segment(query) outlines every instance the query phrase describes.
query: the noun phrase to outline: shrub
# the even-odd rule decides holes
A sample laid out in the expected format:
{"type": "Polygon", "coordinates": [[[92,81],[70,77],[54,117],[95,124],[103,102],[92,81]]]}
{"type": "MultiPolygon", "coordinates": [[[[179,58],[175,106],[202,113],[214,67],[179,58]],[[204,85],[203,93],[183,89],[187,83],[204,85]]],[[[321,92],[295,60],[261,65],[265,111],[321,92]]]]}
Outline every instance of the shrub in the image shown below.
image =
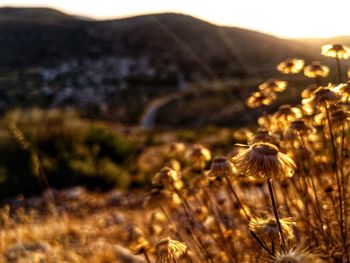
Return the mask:
{"type": "Polygon", "coordinates": [[[0,122],[0,197],[4,197],[19,194],[32,194],[40,192],[46,186],[46,181],[53,187],[59,188],[74,185],[84,185],[90,188],[107,189],[114,187],[127,188],[130,182],[126,168],[133,152],[133,144],[124,137],[105,125],[95,123],[79,118],[72,110],[53,110],[45,111],[37,109],[26,111],[16,110],[7,114],[0,122]],[[40,163],[40,174],[35,173],[35,162],[40,163]],[[10,123],[15,124],[13,129],[7,130],[10,123]]]}

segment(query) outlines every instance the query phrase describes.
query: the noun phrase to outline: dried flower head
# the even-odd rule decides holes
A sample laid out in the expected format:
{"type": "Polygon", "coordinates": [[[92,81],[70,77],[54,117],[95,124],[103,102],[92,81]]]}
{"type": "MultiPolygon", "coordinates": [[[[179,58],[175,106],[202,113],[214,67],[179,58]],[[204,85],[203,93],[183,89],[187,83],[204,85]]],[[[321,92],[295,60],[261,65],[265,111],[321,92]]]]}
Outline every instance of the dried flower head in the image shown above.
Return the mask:
{"type": "Polygon", "coordinates": [[[305,249],[298,248],[296,249],[291,249],[285,252],[281,251],[278,251],[275,256],[273,256],[272,262],[277,263],[321,263],[325,262],[316,255],[306,251],[305,249]]]}
{"type": "Polygon", "coordinates": [[[287,155],[280,152],[277,146],[269,143],[255,143],[247,149],[243,150],[235,156],[232,160],[238,170],[243,173],[254,178],[280,179],[293,176],[296,166],[293,160],[287,155]]]}
{"type": "Polygon", "coordinates": [[[291,58],[284,61],[279,64],[278,63],[277,70],[284,74],[296,74],[300,72],[303,69],[304,65],[304,60],[300,59],[291,58]]]}
{"type": "Polygon", "coordinates": [[[255,134],[251,138],[248,142],[250,143],[248,144],[252,144],[260,142],[272,143],[272,144],[276,141],[276,137],[275,139],[270,133],[269,130],[263,128],[259,128],[255,134]]]}
{"type": "MultiPolygon", "coordinates": [[[[279,233],[278,225],[274,216],[269,218],[255,218],[250,221],[249,225],[250,229],[265,239],[270,240],[278,240],[280,236],[279,233]]],[[[297,225],[296,224],[292,219],[293,218],[281,218],[283,219],[279,219],[284,237],[287,239],[293,239],[294,237],[293,230],[293,226],[297,225]]]]}
{"type": "Polygon", "coordinates": [[[348,59],[349,57],[349,49],[347,46],[339,44],[328,44],[321,47],[321,54],[324,56],[341,59],[348,59]]]}
{"type": "Polygon", "coordinates": [[[350,119],[350,113],[347,111],[342,109],[338,109],[338,110],[332,112],[330,118],[331,118],[331,122],[334,129],[338,130],[345,126],[345,125],[350,119]]]}
{"type": "Polygon", "coordinates": [[[158,242],[156,246],[156,263],[169,263],[176,262],[182,255],[186,253],[187,247],[184,243],[174,240],[173,240],[168,237],[167,237],[158,242]]]}
{"type": "Polygon", "coordinates": [[[273,92],[268,93],[262,92],[253,92],[247,101],[247,106],[251,108],[255,108],[264,105],[268,105],[276,99],[276,94],[273,92]]]}
{"type": "Polygon", "coordinates": [[[135,243],[131,245],[130,246],[130,250],[133,251],[134,254],[138,255],[151,250],[152,248],[148,241],[145,239],[144,239],[139,242],[135,243]]]}
{"type": "Polygon", "coordinates": [[[305,67],[304,71],[304,75],[309,78],[326,77],[328,76],[329,72],[329,68],[326,66],[317,61],[316,61],[314,62],[313,62],[309,65],[305,67]]]}
{"type": "Polygon", "coordinates": [[[193,145],[187,155],[187,158],[194,168],[194,169],[203,170],[206,164],[211,158],[211,154],[210,150],[199,144],[194,144],[196,145],[193,145]]]}
{"type": "Polygon", "coordinates": [[[343,102],[349,102],[350,100],[350,81],[346,82],[348,83],[344,83],[336,86],[331,89],[333,91],[338,94],[342,97],[341,100],[343,102]]]}
{"type": "Polygon", "coordinates": [[[318,85],[313,84],[311,85],[310,85],[302,91],[301,96],[304,99],[310,98],[313,94],[319,87],[318,85]]]}
{"type": "Polygon", "coordinates": [[[296,121],[291,122],[287,130],[287,133],[291,133],[303,135],[306,135],[315,131],[315,130],[311,125],[307,124],[304,120],[300,119],[298,120],[294,120],[296,121]]]}
{"type": "Polygon", "coordinates": [[[152,179],[152,184],[161,188],[171,189],[173,188],[180,189],[183,187],[183,183],[179,174],[179,173],[172,169],[168,167],[163,167],[160,172],[155,175],[152,179]]]}
{"type": "Polygon", "coordinates": [[[218,156],[213,159],[210,170],[208,174],[208,176],[212,179],[219,179],[225,177],[229,177],[234,174],[234,169],[233,164],[229,161],[228,161],[226,157],[222,156],[218,156]]]}
{"type": "Polygon", "coordinates": [[[168,151],[170,156],[177,156],[181,155],[185,152],[186,148],[185,144],[183,143],[178,142],[174,142],[169,145],[169,149],[168,151]]]}
{"type": "MultiPolygon", "coordinates": [[[[301,117],[302,116],[302,112],[299,108],[290,106],[291,105],[281,105],[275,114],[273,114],[273,119],[278,121],[279,122],[284,121],[282,122],[288,122],[296,119],[301,117]]],[[[286,123],[282,123],[284,124],[286,123]]]]}
{"type": "Polygon", "coordinates": [[[308,104],[312,107],[317,107],[322,106],[326,103],[336,102],[339,101],[340,97],[335,92],[331,90],[331,87],[320,87],[314,91],[312,96],[307,99],[303,99],[302,102],[302,104],[306,105],[308,104]]]}
{"type": "Polygon", "coordinates": [[[267,93],[272,92],[281,92],[285,90],[287,86],[287,82],[286,81],[282,81],[274,79],[271,79],[259,85],[259,90],[263,91],[267,93]]]}
{"type": "Polygon", "coordinates": [[[240,141],[247,141],[253,134],[248,128],[244,127],[238,129],[233,132],[233,138],[240,141]]]}

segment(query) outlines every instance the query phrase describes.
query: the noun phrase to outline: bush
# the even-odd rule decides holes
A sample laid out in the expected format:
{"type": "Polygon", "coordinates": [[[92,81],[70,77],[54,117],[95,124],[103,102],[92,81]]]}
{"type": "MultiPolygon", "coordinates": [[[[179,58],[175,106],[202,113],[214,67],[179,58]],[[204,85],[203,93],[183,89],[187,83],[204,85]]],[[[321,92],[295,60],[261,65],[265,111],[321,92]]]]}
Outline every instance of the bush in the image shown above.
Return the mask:
{"type": "Polygon", "coordinates": [[[80,119],[73,111],[65,110],[55,110],[45,111],[37,109],[27,111],[16,110],[7,114],[0,123],[0,198],[18,194],[32,194],[40,192],[46,186],[46,181],[53,187],[59,188],[74,185],[84,185],[90,188],[107,189],[114,187],[127,188],[130,182],[127,169],[129,161],[134,151],[132,143],[122,136],[107,126],[80,119]],[[8,127],[10,123],[15,123],[9,131],[8,127]]]}

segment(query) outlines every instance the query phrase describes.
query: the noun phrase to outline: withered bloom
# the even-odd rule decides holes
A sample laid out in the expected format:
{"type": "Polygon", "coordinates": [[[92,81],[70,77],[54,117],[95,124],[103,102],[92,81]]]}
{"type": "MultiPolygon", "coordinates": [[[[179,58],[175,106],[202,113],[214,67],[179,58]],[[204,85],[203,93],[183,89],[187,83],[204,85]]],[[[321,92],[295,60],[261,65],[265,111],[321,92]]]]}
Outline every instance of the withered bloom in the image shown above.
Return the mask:
{"type": "Polygon", "coordinates": [[[305,120],[300,119],[298,120],[294,120],[296,121],[291,122],[287,130],[287,133],[294,133],[302,135],[306,135],[315,131],[315,129],[304,121],[305,120]]]}
{"type": "Polygon", "coordinates": [[[304,60],[300,59],[291,58],[284,61],[279,64],[278,63],[277,70],[284,74],[296,74],[300,72],[303,69],[304,65],[304,60]]]}
{"type": "Polygon", "coordinates": [[[196,144],[192,146],[187,155],[187,158],[189,162],[190,162],[195,169],[200,170],[204,169],[206,162],[208,162],[211,158],[211,154],[210,150],[199,144],[196,144]]]}
{"type": "Polygon", "coordinates": [[[321,54],[324,56],[341,59],[348,59],[349,57],[349,49],[347,46],[339,44],[326,44],[328,45],[323,45],[321,48],[321,54]]]}
{"type": "MultiPolygon", "coordinates": [[[[251,230],[252,230],[260,236],[264,237],[265,239],[274,240],[278,240],[279,238],[279,231],[277,223],[275,218],[273,217],[269,217],[271,218],[255,218],[250,221],[249,226],[251,230]]],[[[291,218],[282,218],[284,219],[279,219],[282,229],[284,237],[288,239],[293,239],[294,237],[293,230],[293,226],[297,225],[296,224],[291,218]]]]}
{"type": "Polygon", "coordinates": [[[263,105],[268,105],[276,99],[276,94],[273,92],[267,93],[269,94],[262,92],[253,92],[247,101],[247,106],[251,108],[256,108],[263,105]]]}
{"type": "Polygon", "coordinates": [[[273,143],[276,141],[276,138],[273,137],[268,130],[263,128],[259,128],[257,132],[253,135],[249,141],[249,144],[252,144],[260,142],[273,143]]]}
{"type": "Polygon", "coordinates": [[[338,110],[332,112],[331,115],[331,122],[334,129],[338,130],[345,126],[345,125],[350,119],[350,115],[348,111],[342,109],[338,109],[338,110]]]}
{"type": "Polygon", "coordinates": [[[317,61],[316,61],[314,62],[313,62],[309,65],[305,67],[304,72],[305,76],[309,78],[326,77],[328,76],[329,72],[329,68],[326,66],[317,61]]]}
{"type": "Polygon", "coordinates": [[[285,90],[287,86],[287,82],[285,81],[283,81],[272,79],[269,80],[259,85],[259,89],[262,91],[267,92],[265,93],[272,92],[281,92],[285,90]]]}
{"type": "Polygon", "coordinates": [[[246,141],[254,134],[247,128],[243,127],[238,129],[233,132],[233,138],[240,141],[246,141]]]}
{"type": "Polygon", "coordinates": [[[218,156],[213,159],[210,170],[208,174],[209,178],[215,179],[213,178],[215,178],[219,179],[225,177],[230,177],[233,173],[234,175],[234,169],[233,164],[229,161],[228,161],[226,157],[222,156],[218,156]]]}
{"type": "Polygon", "coordinates": [[[282,179],[286,177],[292,177],[296,168],[294,161],[287,155],[280,152],[278,148],[274,145],[269,143],[255,143],[247,149],[243,150],[235,156],[232,160],[238,170],[243,173],[254,178],[277,179],[282,179]]]}
{"type": "MultiPolygon", "coordinates": [[[[286,122],[294,120],[301,117],[302,116],[302,112],[299,108],[290,106],[291,105],[281,105],[275,114],[273,114],[273,119],[279,121],[277,122],[286,122]]],[[[284,124],[286,123],[282,123],[284,124]]]]}
{"type": "Polygon", "coordinates": [[[321,107],[325,105],[325,103],[335,102],[339,100],[341,98],[336,93],[332,91],[330,87],[319,87],[318,89],[314,91],[311,97],[302,100],[302,104],[307,105],[309,104],[312,107],[321,107]]]}
{"type": "Polygon", "coordinates": [[[178,172],[168,167],[163,167],[160,172],[155,175],[152,179],[153,186],[154,185],[163,188],[171,190],[173,188],[180,189],[183,187],[183,183],[178,172]]]}
{"type": "Polygon", "coordinates": [[[302,91],[301,96],[304,99],[310,98],[313,94],[319,87],[319,85],[311,84],[313,85],[310,85],[302,91]]]}
{"type": "Polygon", "coordinates": [[[298,248],[296,249],[291,249],[287,251],[281,251],[277,252],[275,256],[273,256],[272,262],[275,263],[323,263],[325,262],[316,255],[308,252],[305,250],[298,248]]]}
{"type": "Polygon", "coordinates": [[[343,59],[348,59],[350,55],[348,47],[340,44],[330,44],[322,46],[321,50],[321,54],[328,57],[336,58],[337,65],[338,79],[338,83],[341,83],[341,76],[342,74],[340,64],[340,60],[343,59]]]}
{"type": "Polygon", "coordinates": [[[335,92],[341,96],[341,101],[344,102],[349,102],[350,100],[350,81],[347,82],[342,84],[340,84],[332,88],[331,90],[335,92]]]}
{"type": "Polygon", "coordinates": [[[156,246],[156,263],[169,263],[176,262],[182,255],[186,253],[187,247],[184,243],[174,240],[173,240],[168,237],[167,237],[158,242],[156,246]]]}

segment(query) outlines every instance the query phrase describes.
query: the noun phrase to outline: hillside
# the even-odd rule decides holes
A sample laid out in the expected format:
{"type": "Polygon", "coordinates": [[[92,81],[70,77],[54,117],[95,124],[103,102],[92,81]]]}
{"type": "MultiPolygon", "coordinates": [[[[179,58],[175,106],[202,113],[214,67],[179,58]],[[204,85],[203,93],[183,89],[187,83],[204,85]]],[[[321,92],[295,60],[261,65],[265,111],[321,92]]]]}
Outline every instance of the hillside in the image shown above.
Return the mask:
{"type": "Polygon", "coordinates": [[[35,105],[43,107],[55,107],[72,106],[79,109],[88,117],[111,118],[118,121],[132,123],[139,122],[146,107],[153,98],[178,91],[193,83],[204,80],[211,81],[222,79],[244,80],[253,78],[259,80],[276,76],[275,65],[282,60],[291,57],[302,57],[308,62],[320,59],[319,48],[307,41],[285,40],[261,33],[234,27],[222,27],[185,15],[172,13],[148,15],[115,20],[99,21],[78,18],[55,10],[44,8],[0,8],[0,48],[2,52],[0,59],[0,112],[15,106],[29,107],[35,105]]]}

